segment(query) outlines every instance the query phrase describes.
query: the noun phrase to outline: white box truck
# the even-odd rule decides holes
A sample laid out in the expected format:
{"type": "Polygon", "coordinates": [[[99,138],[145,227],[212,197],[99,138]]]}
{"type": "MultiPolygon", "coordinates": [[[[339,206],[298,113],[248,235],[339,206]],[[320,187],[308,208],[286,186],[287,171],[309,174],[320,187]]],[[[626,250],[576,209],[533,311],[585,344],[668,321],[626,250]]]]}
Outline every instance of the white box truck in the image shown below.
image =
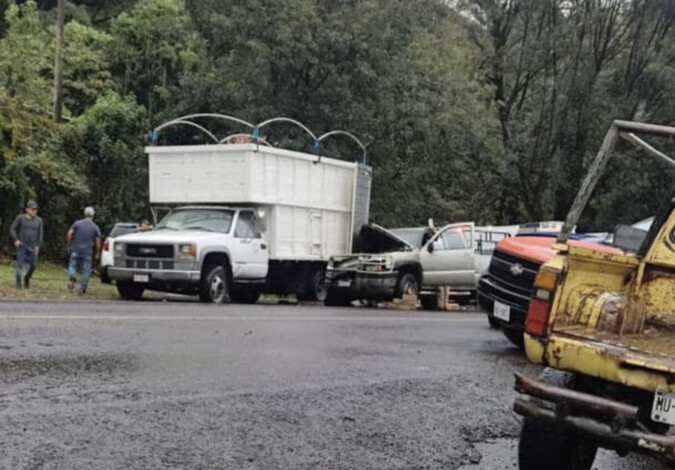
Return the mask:
{"type": "Polygon", "coordinates": [[[333,255],[350,253],[357,232],[368,220],[372,169],[364,163],[351,162],[251,143],[220,143],[211,145],[169,146],[150,146],[145,149],[149,159],[149,198],[152,206],[172,206],[171,210],[151,232],[131,234],[116,239],[114,247],[114,265],[107,270],[123,299],[139,299],[146,290],[200,295],[201,301],[221,303],[229,300],[246,303],[256,302],[261,293],[296,294],[300,300],[324,300],[326,294],[325,271],[328,259],[333,255]]]}

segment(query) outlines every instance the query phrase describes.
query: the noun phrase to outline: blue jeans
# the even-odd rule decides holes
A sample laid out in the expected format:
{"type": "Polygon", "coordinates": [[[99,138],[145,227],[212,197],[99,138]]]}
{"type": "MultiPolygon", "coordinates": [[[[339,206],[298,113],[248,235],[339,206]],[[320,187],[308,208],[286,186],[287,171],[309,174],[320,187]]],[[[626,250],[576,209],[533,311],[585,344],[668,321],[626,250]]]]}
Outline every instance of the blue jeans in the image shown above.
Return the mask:
{"type": "Polygon", "coordinates": [[[92,254],[88,254],[86,255],[73,252],[70,257],[68,271],[69,277],[74,280],[77,276],[78,265],[82,265],[82,275],[80,281],[81,287],[86,289],[91,275],[92,259],[92,254]]]}
{"type": "Polygon", "coordinates": [[[38,256],[32,248],[21,246],[17,251],[16,256],[15,275],[17,283],[20,283],[22,277],[24,265],[28,263],[28,270],[26,274],[26,278],[30,279],[37,266],[38,256]]]}

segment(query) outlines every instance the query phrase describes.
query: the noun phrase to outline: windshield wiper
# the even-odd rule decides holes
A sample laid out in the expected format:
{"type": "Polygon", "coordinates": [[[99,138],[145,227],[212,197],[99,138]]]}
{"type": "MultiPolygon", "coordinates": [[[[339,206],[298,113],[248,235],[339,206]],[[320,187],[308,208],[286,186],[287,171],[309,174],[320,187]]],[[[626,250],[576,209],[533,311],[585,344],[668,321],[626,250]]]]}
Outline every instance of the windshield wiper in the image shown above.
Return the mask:
{"type": "Polygon", "coordinates": [[[178,229],[173,227],[163,226],[161,227],[157,227],[153,230],[159,231],[160,230],[170,230],[177,231],[178,229]]]}

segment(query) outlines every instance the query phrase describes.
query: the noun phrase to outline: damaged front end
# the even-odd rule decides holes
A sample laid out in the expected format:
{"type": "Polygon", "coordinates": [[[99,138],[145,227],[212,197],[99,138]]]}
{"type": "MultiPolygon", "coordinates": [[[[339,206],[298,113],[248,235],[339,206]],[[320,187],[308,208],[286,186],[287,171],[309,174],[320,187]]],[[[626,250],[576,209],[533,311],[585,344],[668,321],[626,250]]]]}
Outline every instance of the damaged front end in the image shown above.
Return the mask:
{"type": "Polygon", "coordinates": [[[615,450],[622,455],[633,452],[649,455],[670,464],[675,464],[675,436],[667,435],[669,427],[661,424],[646,421],[644,408],[597,395],[546,384],[515,373],[516,382],[515,387],[516,391],[530,398],[518,398],[514,405],[514,410],[523,417],[538,420],[553,422],[557,425],[562,425],[594,440],[599,446],[615,450]]]}
{"type": "Polygon", "coordinates": [[[326,281],[330,289],[340,291],[351,298],[380,298],[385,299],[394,295],[398,273],[394,269],[394,262],[393,257],[385,255],[366,254],[348,255],[331,257],[326,272],[326,281]]]}

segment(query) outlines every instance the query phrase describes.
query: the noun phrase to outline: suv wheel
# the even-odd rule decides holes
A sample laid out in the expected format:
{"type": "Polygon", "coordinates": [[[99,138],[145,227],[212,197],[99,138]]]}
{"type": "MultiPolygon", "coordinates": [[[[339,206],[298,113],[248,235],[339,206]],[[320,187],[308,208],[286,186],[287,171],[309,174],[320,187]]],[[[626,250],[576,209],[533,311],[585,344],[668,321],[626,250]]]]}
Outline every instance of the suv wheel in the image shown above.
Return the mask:
{"type": "Polygon", "coordinates": [[[200,302],[211,303],[224,303],[229,300],[229,296],[228,287],[229,285],[227,273],[225,267],[217,265],[206,266],[204,274],[200,282],[199,293],[200,302]]]}
{"type": "Polygon", "coordinates": [[[417,280],[415,276],[411,273],[402,273],[399,278],[397,283],[396,292],[396,297],[401,298],[405,295],[419,295],[419,288],[417,280]]]}
{"type": "Polygon", "coordinates": [[[119,294],[123,299],[128,300],[141,300],[144,292],[144,286],[130,282],[117,282],[116,287],[119,294]]]}
{"type": "MultiPolygon", "coordinates": [[[[545,421],[524,417],[518,449],[519,465],[519,470],[539,470],[545,468],[549,470],[590,470],[595,459],[597,445],[591,440],[555,421],[545,421]]],[[[569,389],[574,389],[574,375],[570,373],[546,368],[538,378],[546,384],[569,389]]]]}

